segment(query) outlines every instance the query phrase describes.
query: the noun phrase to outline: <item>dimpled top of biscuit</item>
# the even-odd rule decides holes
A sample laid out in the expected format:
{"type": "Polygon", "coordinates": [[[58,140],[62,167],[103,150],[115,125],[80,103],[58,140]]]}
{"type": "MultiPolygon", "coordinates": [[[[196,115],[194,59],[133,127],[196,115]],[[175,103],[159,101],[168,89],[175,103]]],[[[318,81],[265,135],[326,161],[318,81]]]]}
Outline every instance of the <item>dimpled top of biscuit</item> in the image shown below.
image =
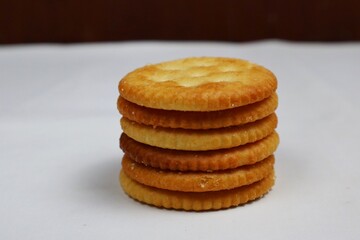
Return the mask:
{"type": "Polygon", "coordinates": [[[217,82],[228,82],[243,81],[250,76],[248,76],[254,66],[254,65],[246,61],[226,61],[214,58],[193,58],[191,59],[169,62],[152,66],[157,69],[156,74],[149,74],[148,79],[152,81],[159,82],[172,81],[183,87],[192,87],[201,85],[206,83],[217,82]]]}
{"type": "Polygon", "coordinates": [[[277,84],[276,78],[270,71],[263,67],[244,60],[231,58],[201,57],[189,58],[149,65],[139,68],[128,74],[120,81],[119,87],[119,91],[122,97],[129,101],[142,106],[159,109],[189,111],[209,111],[218,110],[236,107],[259,101],[269,96],[276,90],[277,84]]]}

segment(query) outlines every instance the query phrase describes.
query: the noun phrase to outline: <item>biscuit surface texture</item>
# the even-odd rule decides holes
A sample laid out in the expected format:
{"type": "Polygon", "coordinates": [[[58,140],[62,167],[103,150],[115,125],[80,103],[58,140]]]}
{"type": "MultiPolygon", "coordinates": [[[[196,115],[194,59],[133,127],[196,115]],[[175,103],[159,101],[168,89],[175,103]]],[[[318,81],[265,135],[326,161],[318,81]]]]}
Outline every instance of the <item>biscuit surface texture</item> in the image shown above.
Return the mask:
{"type": "Polygon", "coordinates": [[[259,140],[271,134],[277,126],[277,118],[275,114],[268,115],[269,116],[254,122],[242,125],[218,129],[200,130],[176,129],[158,127],[156,128],[131,121],[123,117],[121,120],[121,125],[124,133],[128,136],[139,142],[153,146],[163,148],[180,150],[201,151],[219,149],[230,148],[259,140]]]}
{"type": "Polygon", "coordinates": [[[127,176],[136,181],[145,185],[163,189],[187,192],[203,192],[225,190],[231,189],[250,184],[259,181],[268,175],[273,171],[274,161],[274,157],[273,155],[257,163],[229,170],[217,171],[211,173],[199,172],[184,172],[164,171],[149,167],[144,166],[131,160],[127,155],[124,155],[122,162],[123,170],[127,176]]]}
{"type": "Polygon", "coordinates": [[[120,139],[120,146],[125,153],[133,160],[144,165],[165,170],[182,171],[205,171],[209,172],[218,170],[222,170],[234,168],[244,165],[252,164],[264,159],[272,154],[276,149],[279,143],[279,139],[278,134],[275,132],[266,137],[256,142],[228,149],[205,151],[186,151],[166,149],[155,147],[140,143],[130,138],[123,133],[120,139]]]}
{"type": "Polygon", "coordinates": [[[249,122],[253,122],[259,119],[261,119],[271,114],[276,110],[278,103],[278,99],[276,93],[273,93],[270,97],[258,102],[244,106],[225,110],[204,112],[181,111],[154,109],[140,106],[130,102],[121,97],[118,98],[118,102],[117,104],[119,112],[128,119],[142,124],[156,126],[172,128],[197,129],[206,129],[219,128],[244,124],[249,122]]]}
{"type": "Polygon", "coordinates": [[[241,106],[253,103],[264,99],[270,96],[277,88],[277,80],[273,73],[261,66],[239,59],[225,58],[199,57],[183,59],[151,65],[144,66],[126,75],[119,83],[119,91],[121,96],[127,100],[138,105],[158,109],[188,111],[211,111],[227,109],[241,106]]]}
{"type": "Polygon", "coordinates": [[[123,170],[121,170],[119,178],[124,191],[127,194],[134,199],[147,204],[170,209],[189,210],[198,211],[222,209],[240,205],[261,197],[269,191],[275,182],[274,176],[274,172],[270,173],[268,176],[261,180],[252,184],[229,190],[225,190],[210,192],[183,192],[160,189],[143,185],[134,181],[125,174],[123,170]]]}

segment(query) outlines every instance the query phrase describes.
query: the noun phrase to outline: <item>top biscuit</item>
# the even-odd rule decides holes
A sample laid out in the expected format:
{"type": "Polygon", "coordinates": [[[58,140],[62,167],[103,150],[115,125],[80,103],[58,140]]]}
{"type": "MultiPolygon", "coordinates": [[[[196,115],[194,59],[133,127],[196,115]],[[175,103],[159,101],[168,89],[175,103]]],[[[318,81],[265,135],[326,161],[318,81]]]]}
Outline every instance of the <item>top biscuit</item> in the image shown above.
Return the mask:
{"type": "Polygon", "coordinates": [[[253,103],[269,97],[277,88],[277,80],[273,73],[263,67],[244,60],[228,58],[204,57],[197,57],[183,59],[145,66],[127,74],[119,83],[119,91],[121,96],[127,100],[141,106],[158,109],[185,111],[213,111],[233,108],[253,103]]]}

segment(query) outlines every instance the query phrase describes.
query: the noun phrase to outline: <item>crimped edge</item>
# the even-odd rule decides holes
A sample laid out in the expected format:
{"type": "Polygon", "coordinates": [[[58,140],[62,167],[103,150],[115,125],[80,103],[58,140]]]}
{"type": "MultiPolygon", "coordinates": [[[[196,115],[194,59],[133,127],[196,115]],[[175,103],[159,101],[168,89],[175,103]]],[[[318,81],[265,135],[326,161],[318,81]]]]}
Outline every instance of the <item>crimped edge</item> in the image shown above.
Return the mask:
{"type": "Polygon", "coordinates": [[[209,172],[213,171],[230,169],[245,165],[252,164],[262,160],[269,156],[276,151],[279,143],[279,137],[275,130],[272,134],[258,141],[251,143],[228,149],[204,151],[187,151],[166,149],[155,147],[138,142],[132,139],[123,133],[120,139],[120,147],[130,158],[137,162],[147,166],[164,170],[181,171],[204,171],[209,172]]]}
{"type": "MultiPolygon", "coordinates": [[[[212,82],[200,85],[196,87],[182,87],[172,81],[160,82],[155,82],[148,80],[146,76],[140,72],[147,71],[156,73],[158,64],[145,66],[137,69],[127,74],[119,83],[118,88],[120,95],[129,101],[141,106],[152,108],[168,110],[189,111],[214,111],[228,109],[246,105],[260,101],[270,96],[277,88],[277,80],[275,75],[269,70],[257,64],[251,63],[253,68],[256,69],[252,77],[256,79],[262,79],[261,81],[251,85],[246,85],[242,82],[212,82]]],[[[244,60],[231,58],[217,58],[226,61],[232,61],[249,62],[244,60]]],[[[186,59],[180,59],[180,61],[187,61],[191,58],[186,59]]]]}
{"type": "Polygon", "coordinates": [[[206,129],[219,128],[239,125],[255,121],[263,118],[269,115],[275,111],[278,105],[278,97],[276,93],[273,93],[270,97],[258,102],[240,107],[225,110],[204,112],[184,111],[166,110],[143,107],[130,102],[120,96],[118,97],[117,107],[122,116],[141,124],[171,128],[198,129],[206,129]]]}
{"type": "Polygon", "coordinates": [[[200,151],[229,148],[257,141],[271,134],[275,129],[277,125],[277,118],[275,113],[274,113],[264,118],[248,124],[218,129],[200,130],[174,129],[158,127],[156,128],[134,122],[123,117],[120,122],[124,133],[135,140],[142,143],[162,148],[181,150],[200,151]]]}
{"type": "Polygon", "coordinates": [[[275,159],[273,155],[261,161],[251,165],[248,165],[229,170],[217,171],[211,173],[199,172],[183,172],[165,171],[149,167],[147,167],[132,160],[125,154],[122,161],[122,167],[127,176],[136,181],[145,185],[168,190],[187,192],[201,192],[216,191],[236,188],[242,186],[251,184],[260,180],[267,176],[273,170],[275,159]]]}
{"type": "Polygon", "coordinates": [[[174,191],[159,189],[143,185],[134,181],[125,174],[123,170],[121,170],[119,176],[120,183],[125,193],[130,197],[138,201],[161,208],[191,211],[199,211],[224,209],[244,204],[250,201],[260,198],[267,193],[271,189],[275,182],[275,175],[272,171],[268,176],[261,180],[252,184],[229,190],[225,190],[213,192],[201,192],[203,193],[185,192],[174,191]]]}

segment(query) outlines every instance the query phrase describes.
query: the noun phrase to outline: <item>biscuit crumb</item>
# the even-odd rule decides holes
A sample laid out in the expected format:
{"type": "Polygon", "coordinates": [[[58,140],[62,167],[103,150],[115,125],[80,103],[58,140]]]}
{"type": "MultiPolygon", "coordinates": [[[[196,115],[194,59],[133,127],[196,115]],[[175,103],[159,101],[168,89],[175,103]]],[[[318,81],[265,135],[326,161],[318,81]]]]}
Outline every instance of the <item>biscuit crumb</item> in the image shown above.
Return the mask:
{"type": "Polygon", "coordinates": [[[208,183],[208,179],[205,177],[206,178],[202,178],[200,181],[199,185],[201,188],[205,188],[206,184],[208,183]]]}
{"type": "Polygon", "coordinates": [[[131,163],[130,168],[132,170],[134,170],[135,166],[135,163],[131,163]]]}

